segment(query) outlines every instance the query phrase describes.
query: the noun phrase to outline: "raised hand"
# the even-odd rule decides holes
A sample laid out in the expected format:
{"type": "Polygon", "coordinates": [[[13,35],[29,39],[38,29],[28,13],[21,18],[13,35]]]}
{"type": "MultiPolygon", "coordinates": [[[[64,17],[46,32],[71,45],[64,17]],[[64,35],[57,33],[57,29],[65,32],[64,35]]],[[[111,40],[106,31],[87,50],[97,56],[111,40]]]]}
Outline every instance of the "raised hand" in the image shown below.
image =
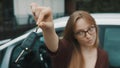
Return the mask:
{"type": "Polygon", "coordinates": [[[57,51],[58,47],[58,41],[59,43],[58,38],[58,37],[55,31],[53,21],[52,12],[50,8],[48,7],[41,7],[36,4],[37,3],[32,3],[31,6],[32,11],[35,19],[37,23],[36,24],[43,30],[43,34],[45,41],[46,45],[50,51],[55,52],[57,51]]]}
{"type": "Polygon", "coordinates": [[[32,3],[31,6],[32,11],[37,25],[43,30],[49,29],[53,29],[54,28],[53,23],[52,11],[51,10],[49,7],[41,7],[36,4],[37,3],[32,3]]]}

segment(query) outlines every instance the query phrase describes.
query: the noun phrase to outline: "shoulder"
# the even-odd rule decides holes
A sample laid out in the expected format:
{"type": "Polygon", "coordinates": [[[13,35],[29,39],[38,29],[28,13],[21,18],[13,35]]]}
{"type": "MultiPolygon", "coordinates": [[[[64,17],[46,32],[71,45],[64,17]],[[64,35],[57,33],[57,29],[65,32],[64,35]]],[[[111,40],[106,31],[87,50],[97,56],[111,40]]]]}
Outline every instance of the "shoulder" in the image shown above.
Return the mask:
{"type": "Polygon", "coordinates": [[[59,45],[64,45],[65,46],[69,45],[69,42],[65,39],[59,39],[59,45]]]}
{"type": "Polygon", "coordinates": [[[98,57],[97,61],[96,66],[95,68],[109,68],[109,63],[108,56],[106,51],[100,48],[98,48],[98,57]]]}
{"type": "Polygon", "coordinates": [[[104,59],[103,58],[107,60],[108,60],[108,55],[106,51],[100,48],[98,48],[98,56],[100,59],[104,59]]]}
{"type": "Polygon", "coordinates": [[[98,48],[98,54],[105,55],[107,55],[107,52],[104,50],[100,48],[98,48]]]}
{"type": "Polygon", "coordinates": [[[70,44],[70,42],[65,39],[59,39],[59,47],[57,47],[61,49],[62,47],[62,49],[67,48],[68,49],[73,47],[74,46],[70,44]]]}

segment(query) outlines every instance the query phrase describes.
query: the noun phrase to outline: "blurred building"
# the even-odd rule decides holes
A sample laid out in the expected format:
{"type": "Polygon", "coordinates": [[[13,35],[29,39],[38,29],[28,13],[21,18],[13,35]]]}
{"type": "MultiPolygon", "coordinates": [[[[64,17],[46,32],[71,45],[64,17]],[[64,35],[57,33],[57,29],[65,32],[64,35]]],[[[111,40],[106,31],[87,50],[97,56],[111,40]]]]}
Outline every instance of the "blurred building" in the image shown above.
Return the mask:
{"type": "Polygon", "coordinates": [[[120,13],[120,7],[119,9],[120,3],[119,5],[120,1],[120,0],[0,0],[0,39],[6,38],[10,38],[11,36],[15,36],[15,35],[17,36],[21,34],[27,30],[36,26],[35,23],[34,18],[33,20],[32,13],[30,8],[30,4],[33,2],[34,2],[38,3],[41,6],[47,6],[52,8],[54,18],[57,18],[62,16],[69,15],[73,12],[77,10],[84,10],[88,11],[92,13],[107,13],[105,12],[114,13],[120,13]]]}
{"type": "Polygon", "coordinates": [[[3,10],[1,11],[0,12],[0,39],[7,38],[11,38],[13,36],[17,36],[24,33],[27,30],[36,26],[35,23],[34,19],[32,15],[31,8],[30,10],[30,5],[32,2],[36,2],[37,3],[41,6],[47,6],[52,8],[54,18],[55,18],[59,17],[64,16],[65,9],[64,8],[64,0],[0,0],[0,10],[3,10]]]}
{"type": "Polygon", "coordinates": [[[14,15],[15,15],[17,19],[17,22],[20,26],[22,24],[26,24],[27,23],[27,19],[25,19],[29,17],[29,15],[32,15],[30,7],[30,5],[32,2],[36,2],[37,3],[41,6],[47,6],[52,8],[54,18],[57,17],[64,16],[64,0],[14,0],[14,15]]]}

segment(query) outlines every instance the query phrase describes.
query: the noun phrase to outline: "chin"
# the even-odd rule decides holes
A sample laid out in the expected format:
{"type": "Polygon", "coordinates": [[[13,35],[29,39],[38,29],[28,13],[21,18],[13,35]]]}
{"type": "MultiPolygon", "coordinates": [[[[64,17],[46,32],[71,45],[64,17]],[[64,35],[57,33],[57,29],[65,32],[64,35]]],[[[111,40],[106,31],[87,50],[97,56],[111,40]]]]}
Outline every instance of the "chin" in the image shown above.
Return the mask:
{"type": "Polygon", "coordinates": [[[86,46],[90,47],[94,47],[94,43],[87,43],[86,46]]]}

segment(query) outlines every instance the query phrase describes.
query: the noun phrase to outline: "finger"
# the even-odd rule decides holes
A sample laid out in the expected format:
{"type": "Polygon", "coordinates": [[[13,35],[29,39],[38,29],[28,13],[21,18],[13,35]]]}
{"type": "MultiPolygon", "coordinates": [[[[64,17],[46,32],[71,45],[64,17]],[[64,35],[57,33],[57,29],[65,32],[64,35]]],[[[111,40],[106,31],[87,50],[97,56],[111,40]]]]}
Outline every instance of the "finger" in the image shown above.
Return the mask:
{"type": "Polygon", "coordinates": [[[38,24],[39,27],[43,29],[46,27],[45,22],[40,22],[42,23],[38,24]]]}
{"type": "Polygon", "coordinates": [[[36,8],[39,6],[35,3],[31,3],[30,6],[31,9],[34,17],[35,21],[37,21],[37,17],[35,15],[36,8]]]}
{"type": "Polygon", "coordinates": [[[36,21],[36,23],[39,17],[39,15],[42,15],[40,14],[43,9],[43,7],[36,7],[35,14],[34,12],[34,17],[36,21]]]}
{"type": "Polygon", "coordinates": [[[46,17],[46,16],[49,17],[51,13],[51,12],[50,8],[46,7],[41,8],[44,10],[41,10],[41,11],[38,18],[37,23],[38,24],[44,20],[46,20],[44,18],[48,19],[46,17]]]}
{"type": "Polygon", "coordinates": [[[42,9],[44,8],[41,7],[36,7],[34,14],[34,17],[37,22],[38,19],[42,9]]]}
{"type": "Polygon", "coordinates": [[[44,7],[40,7],[38,4],[34,3],[31,3],[31,8],[34,16],[39,14],[39,13],[43,8],[44,7]]]}
{"type": "Polygon", "coordinates": [[[37,7],[38,7],[38,4],[34,3],[31,3],[30,7],[31,7],[33,14],[35,12],[37,7]]]}
{"type": "Polygon", "coordinates": [[[44,7],[39,7],[36,3],[32,3],[31,6],[32,12],[36,22],[39,16],[41,11],[44,7]]]}
{"type": "Polygon", "coordinates": [[[43,8],[41,7],[37,7],[35,12],[35,16],[39,17],[40,13],[43,8]]]}

